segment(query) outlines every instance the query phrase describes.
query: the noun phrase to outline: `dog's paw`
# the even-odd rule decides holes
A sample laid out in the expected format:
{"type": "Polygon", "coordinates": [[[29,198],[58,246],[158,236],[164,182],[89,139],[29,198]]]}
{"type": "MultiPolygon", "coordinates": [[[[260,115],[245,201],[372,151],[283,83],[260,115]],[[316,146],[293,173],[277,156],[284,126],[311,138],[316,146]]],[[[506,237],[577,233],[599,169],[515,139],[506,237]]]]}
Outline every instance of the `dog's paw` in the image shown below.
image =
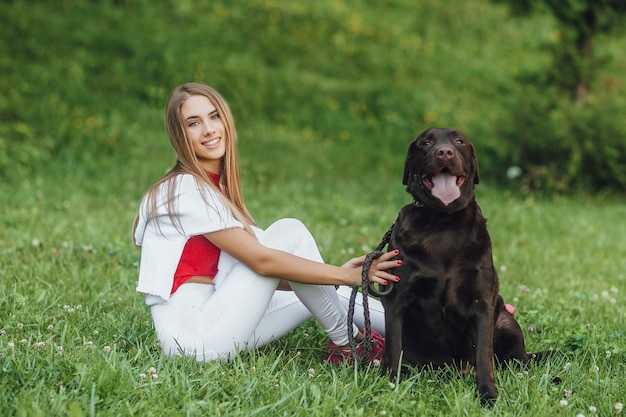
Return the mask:
{"type": "Polygon", "coordinates": [[[479,387],[480,398],[480,402],[482,406],[487,407],[491,407],[495,402],[498,396],[498,392],[496,387],[493,385],[489,386],[479,387]]]}

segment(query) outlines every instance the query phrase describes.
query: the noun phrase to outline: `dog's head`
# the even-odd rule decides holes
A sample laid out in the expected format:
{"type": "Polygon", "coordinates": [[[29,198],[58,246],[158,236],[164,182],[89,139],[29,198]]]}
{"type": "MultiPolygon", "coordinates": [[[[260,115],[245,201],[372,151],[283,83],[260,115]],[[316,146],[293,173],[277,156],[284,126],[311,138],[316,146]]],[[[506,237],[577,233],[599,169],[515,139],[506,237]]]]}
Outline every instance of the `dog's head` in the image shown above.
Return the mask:
{"type": "Polygon", "coordinates": [[[422,133],[410,144],[405,162],[403,184],[407,186],[407,191],[418,201],[430,208],[451,213],[465,208],[474,198],[474,185],[479,183],[478,166],[474,148],[469,139],[461,132],[452,128],[431,128],[422,133]]]}

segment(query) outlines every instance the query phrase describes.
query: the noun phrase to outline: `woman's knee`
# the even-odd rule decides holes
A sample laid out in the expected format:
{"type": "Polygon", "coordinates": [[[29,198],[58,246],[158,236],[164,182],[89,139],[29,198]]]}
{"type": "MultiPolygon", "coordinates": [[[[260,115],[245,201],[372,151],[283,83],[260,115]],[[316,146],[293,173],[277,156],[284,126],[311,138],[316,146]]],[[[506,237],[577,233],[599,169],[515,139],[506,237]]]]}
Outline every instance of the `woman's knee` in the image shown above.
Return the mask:
{"type": "Polygon", "coordinates": [[[266,229],[266,234],[267,232],[271,233],[300,231],[304,230],[309,231],[301,220],[294,218],[283,218],[275,221],[266,229]]]}
{"type": "Polygon", "coordinates": [[[285,249],[285,245],[296,243],[309,240],[314,240],[309,230],[300,220],[293,218],[284,218],[276,221],[269,226],[262,234],[260,241],[263,245],[278,249],[285,249]]]}

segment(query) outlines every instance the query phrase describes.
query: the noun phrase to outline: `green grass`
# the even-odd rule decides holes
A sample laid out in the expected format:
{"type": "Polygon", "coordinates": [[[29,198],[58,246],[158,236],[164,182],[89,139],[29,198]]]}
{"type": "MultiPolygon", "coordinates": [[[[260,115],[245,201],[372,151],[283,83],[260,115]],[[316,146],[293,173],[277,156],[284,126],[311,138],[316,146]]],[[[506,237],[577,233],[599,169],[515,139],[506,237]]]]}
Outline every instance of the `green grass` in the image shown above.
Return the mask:
{"type": "MultiPolygon", "coordinates": [[[[355,416],[451,415],[492,416],[614,415],[616,403],[625,403],[626,323],[626,208],[622,197],[609,195],[552,197],[518,193],[520,183],[497,189],[509,161],[496,124],[510,111],[506,92],[516,93],[515,75],[542,67],[547,59],[536,46],[552,35],[549,23],[540,17],[523,21],[509,21],[503,9],[484,0],[436,2],[285,2],[250,0],[245,2],[133,1],[99,2],[68,0],[61,3],[16,1],[0,3],[0,92],[0,207],[0,416],[260,415],[355,416]],[[503,297],[514,305],[530,351],[552,349],[560,352],[550,362],[531,367],[527,373],[508,369],[495,374],[501,397],[490,411],[478,406],[474,377],[448,372],[419,372],[393,386],[375,369],[358,371],[322,363],[325,335],[313,320],[260,351],[248,353],[227,364],[199,364],[188,358],[164,359],[157,347],[147,306],[135,291],[139,253],[130,240],[130,227],[142,193],[174,163],[162,123],[162,108],[169,88],[192,79],[207,82],[221,90],[233,108],[239,131],[245,194],[248,206],[262,227],[281,217],[298,217],[312,229],[327,262],[338,263],[375,247],[403,205],[411,201],[401,183],[405,151],[411,138],[431,125],[455,125],[468,133],[478,147],[482,181],[476,190],[492,236],[503,297]],[[550,383],[555,375],[563,379],[561,386],[550,383]]],[[[618,74],[623,57],[606,66],[607,77],[618,74]]],[[[623,39],[608,39],[605,48],[621,52],[623,39]]]]}
{"type": "MultiPolygon", "coordinates": [[[[620,200],[595,198],[544,198],[515,195],[479,184],[478,197],[489,223],[503,297],[517,306],[517,317],[524,330],[529,351],[552,349],[561,352],[551,362],[531,367],[527,372],[508,370],[496,372],[501,397],[489,412],[478,406],[474,377],[445,372],[420,372],[392,387],[376,368],[355,374],[351,368],[329,366],[321,360],[326,337],[313,320],[261,351],[245,354],[230,364],[199,364],[187,358],[163,359],[156,345],[148,310],[134,290],[139,252],[130,243],[129,230],[141,192],[162,172],[168,158],[152,157],[139,163],[114,165],[105,159],[97,166],[60,167],[47,175],[1,186],[0,203],[5,209],[2,219],[0,309],[0,363],[2,367],[0,410],[3,415],[359,415],[492,415],[496,416],[591,415],[587,407],[596,406],[598,415],[610,415],[616,402],[624,403],[625,339],[626,248],[624,218],[626,209],[620,200]],[[564,379],[558,387],[550,382],[554,375],[564,379]],[[559,404],[568,392],[567,407],[559,404]]],[[[319,161],[303,171],[308,180],[290,174],[285,166],[309,166],[319,146],[309,142],[274,156],[273,169],[263,173],[258,166],[273,140],[249,142],[244,147],[245,189],[251,209],[263,226],[282,216],[298,216],[310,226],[329,262],[339,263],[351,256],[374,248],[408,197],[400,182],[403,154],[388,160],[395,168],[389,174],[371,173],[334,180],[319,161]]],[[[345,164],[350,155],[327,153],[325,163],[345,164]]]]}

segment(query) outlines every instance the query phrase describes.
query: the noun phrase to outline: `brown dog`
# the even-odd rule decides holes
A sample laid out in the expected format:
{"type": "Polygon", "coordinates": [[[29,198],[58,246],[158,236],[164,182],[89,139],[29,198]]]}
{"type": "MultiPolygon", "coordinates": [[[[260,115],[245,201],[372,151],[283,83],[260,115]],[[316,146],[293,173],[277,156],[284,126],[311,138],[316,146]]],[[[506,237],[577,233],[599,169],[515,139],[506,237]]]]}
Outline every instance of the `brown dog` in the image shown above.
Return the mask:
{"type": "Polygon", "coordinates": [[[401,277],[390,293],[380,297],[385,309],[386,331],[386,342],[384,363],[392,381],[397,377],[402,365],[439,367],[454,366],[464,371],[470,365],[475,367],[478,392],[483,404],[497,398],[497,390],[494,383],[494,359],[500,362],[514,360],[526,364],[530,358],[525,349],[523,334],[513,315],[508,312],[500,295],[498,277],[493,264],[491,243],[484,218],[474,196],[474,185],[479,183],[478,166],[473,145],[463,133],[451,128],[439,129],[433,128],[422,133],[410,144],[406,158],[403,182],[414,199],[413,203],[403,207],[396,221],[388,249],[399,249],[404,263],[393,271],[401,277]]]}

